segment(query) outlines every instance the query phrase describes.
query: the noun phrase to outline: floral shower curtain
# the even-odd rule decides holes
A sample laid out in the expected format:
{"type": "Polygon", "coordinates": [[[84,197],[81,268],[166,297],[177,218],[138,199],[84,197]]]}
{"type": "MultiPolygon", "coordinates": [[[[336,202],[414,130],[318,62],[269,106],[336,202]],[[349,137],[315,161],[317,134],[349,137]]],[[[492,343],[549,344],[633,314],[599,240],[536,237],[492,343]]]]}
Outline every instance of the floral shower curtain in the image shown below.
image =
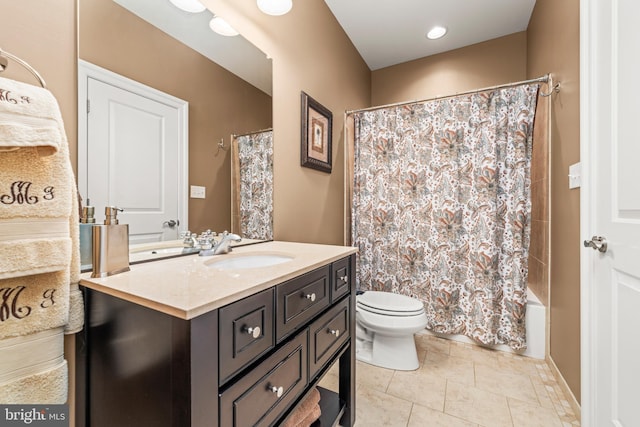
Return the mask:
{"type": "Polygon", "coordinates": [[[244,135],[236,136],[233,142],[235,146],[234,159],[236,200],[234,202],[239,224],[239,231],[243,237],[253,239],[264,239],[269,240],[273,239],[273,130],[268,130],[244,135]]]}
{"type": "Polygon", "coordinates": [[[531,203],[529,194],[532,133],[538,89],[538,84],[519,86],[425,102],[355,113],[354,179],[352,217],[352,242],[359,248],[358,277],[360,290],[381,290],[413,296],[424,301],[429,329],[441,333],[466,335],[484,344],[506,344],[515,349],[526,348],[524,319],[527,299],[526,292],[531,203]]]}

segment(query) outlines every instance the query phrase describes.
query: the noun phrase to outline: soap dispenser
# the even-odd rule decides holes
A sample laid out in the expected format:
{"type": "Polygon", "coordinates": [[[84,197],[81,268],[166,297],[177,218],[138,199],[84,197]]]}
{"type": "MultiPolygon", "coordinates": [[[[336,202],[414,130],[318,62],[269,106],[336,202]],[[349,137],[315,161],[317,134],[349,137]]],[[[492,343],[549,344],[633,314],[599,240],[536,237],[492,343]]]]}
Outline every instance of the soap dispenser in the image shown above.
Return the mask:
{"type": "Polygon", "coordinates": [[[79,226],[79,243],[80,253],[81,271],[89,271],[92,267],[93,239],[93,227],[95,226],[94,207],[90,206],[83,206],[79,226]]]}
{"type": "Polygon", "coordinates": [[[93,267],[92,278],[105,277],[124,272],[129,271],[129,233],[127,224],[120,224],[117,216],[118,212],[123,212],[120,208],[110,206],[105,208],[105,217],[104,224],[94,226],[93,231],[93,267]]]}

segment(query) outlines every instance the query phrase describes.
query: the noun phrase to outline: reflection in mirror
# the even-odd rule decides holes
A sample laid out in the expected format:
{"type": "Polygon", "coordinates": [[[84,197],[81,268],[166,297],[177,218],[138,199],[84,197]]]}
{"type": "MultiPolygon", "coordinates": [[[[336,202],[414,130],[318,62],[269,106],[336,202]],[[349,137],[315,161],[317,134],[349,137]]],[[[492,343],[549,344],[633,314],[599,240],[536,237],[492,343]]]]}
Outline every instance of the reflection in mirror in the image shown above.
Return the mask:
{"type": "Polygon", "coordinates": [[[232,229],[235,233],[252,239],[273,240],[273,131],[269,129],[242,135],[234,135],[232,139],[232,229]]]}
{"type": "MultiPolygon", "coordinates": [[[[215,34],[208,25],[213,15],[208,10],[194,15],[177,9],[167,0],[79,0],[79,57],[83,60],[188,102],[188,184],[182,189],[186,195],[189,186],[204,187],[205,198],[182,198],[182,205],[188,200],[188,219],[169,214],[158,223],[158,227],[168,227],[176,218],[180,222],[175,231],[176,235],[187,230],[198,233],[210,229],[218,232],[231,228],[231,159],[229,135],[244,134],[272,127],[271,72],[271,61],[258,49],[240,36],[225,37],[215,34]]],[[[133,167],[147,163],[149,159],[142,153],[131,160],[133,167]]],[[[103,204],[118,205],[117,197],[111,195],[103,204]]],[[[104,208],[91,199],[98,213],[104,208]]],[[[79,171],[86,160],[79,157],[79,171]]],[[[132,214],[137,210],[120,206],[132,214]]],[[[140,180],[150,179],[140,172],[140,180]]],[[[156,210],[163,213],[164,206],[158,206],[156,210]]],[[[129,186],[136,189],[136,182],[130,182],[129,186]]]]}

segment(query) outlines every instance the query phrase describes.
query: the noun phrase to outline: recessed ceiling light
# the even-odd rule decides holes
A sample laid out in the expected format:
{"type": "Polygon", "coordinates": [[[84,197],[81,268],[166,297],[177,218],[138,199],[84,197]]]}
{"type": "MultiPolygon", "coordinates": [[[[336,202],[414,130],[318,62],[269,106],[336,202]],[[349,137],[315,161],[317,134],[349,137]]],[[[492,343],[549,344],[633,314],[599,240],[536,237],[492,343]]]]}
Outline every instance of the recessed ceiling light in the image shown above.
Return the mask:
{"type": "Polygon", "coordinates": [[[292,8],[292,0],[257,0],[258,7],[263,13],[275,16],[279,16],[288,13],[292,8]]]}
{"type": "Polygon", "coordinates": [[[212,30],[218,34],[225,36],[237,36],[239,33],[223,19],[219,17],[215,16],[210,21],[209,25],[212,30]]]}
{"type": "Polygon", "coordinates": [[[433,40],[438,39],[444,36],[447,32],[447,28],[440,26],[434,26],[426,35],[427,38],[433,40]]]}
{"type": "Polygon", "coordinates": [[[198,13],[203,11],[207,8],[197,0],[169,0],[173,5],[184,11],[192,13],[198,13]]]}

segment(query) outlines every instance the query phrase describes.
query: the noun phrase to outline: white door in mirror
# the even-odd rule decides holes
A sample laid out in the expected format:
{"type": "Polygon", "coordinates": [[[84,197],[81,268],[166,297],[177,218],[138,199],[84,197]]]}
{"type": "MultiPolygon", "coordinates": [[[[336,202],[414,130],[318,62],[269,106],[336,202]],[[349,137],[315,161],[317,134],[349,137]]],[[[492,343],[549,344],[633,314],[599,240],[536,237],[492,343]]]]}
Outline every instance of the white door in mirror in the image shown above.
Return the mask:
{"type": "Polygon", "coordinates": [[[180,170],[180,111],[174,107],[134,92],[89,77],[87,91],[90,104],[87,122],[87,197],[94,206],[116,205],[125,209],[119,216],[120,223],[129,225],[130,243],[154,242],[177,239],[179,228],[170,225],[169,220],[180,218],[179,211],[180,196],[178,186],[180,170]]]}

